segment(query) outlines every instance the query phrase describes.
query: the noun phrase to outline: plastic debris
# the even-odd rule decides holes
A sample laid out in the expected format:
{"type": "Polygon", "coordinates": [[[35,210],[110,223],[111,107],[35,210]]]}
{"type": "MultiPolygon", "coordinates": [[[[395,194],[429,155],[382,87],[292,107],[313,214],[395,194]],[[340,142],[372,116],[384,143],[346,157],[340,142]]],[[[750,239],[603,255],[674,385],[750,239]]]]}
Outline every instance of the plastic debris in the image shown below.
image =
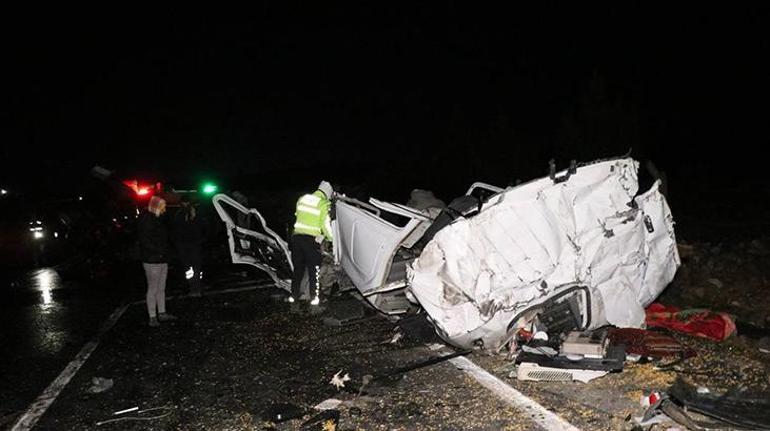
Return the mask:
{"type": "Polygon", "coordinates": [[[344,376],[340,377],[342,370],[341,370],[335,374],[332,378],[329,383],[335,386],[338,390],[345,386],[345,382],[352,380],[347,372],[344,376]]]}
{"type": "Polygon", "coordinates": [[[516,376],[518,380],[525,381],[555,381],[564,382],[579,381],[587,383],[594,379],[601,377],[609,373],[606,371],[578,369],[559,368],[547,367],[541,366],[537,364],[528,362],[523,362],[518,366],[516,376]]]}
{"type": "Polygon", "coordinates": [[[91,382],[92,384],[87,391],[92,394],[104,392],[108,390],[112,387],[114,383],[112,379],[103,378],[99,377],[94,377],[91,382]]]}
{"type": "Polygon", "coordinates": [[[657,390],[647,395],[641,397],[640,401],[640,405],[645,408],[647,408],[659,402],[662,398],[661,394],[657,390]]]}
{"type": "Polygon", "coordinates": [[[335,409],[343,402],[340,400],[332,398],[323,401],[314,407],[315,409],[320,410],[326,410],[335,409]]]}

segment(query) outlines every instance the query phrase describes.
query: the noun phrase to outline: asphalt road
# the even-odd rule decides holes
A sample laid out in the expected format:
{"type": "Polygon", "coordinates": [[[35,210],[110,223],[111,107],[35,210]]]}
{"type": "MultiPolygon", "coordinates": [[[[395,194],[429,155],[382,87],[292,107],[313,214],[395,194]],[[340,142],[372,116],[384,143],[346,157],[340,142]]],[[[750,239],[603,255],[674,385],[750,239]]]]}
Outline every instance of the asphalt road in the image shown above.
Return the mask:
{"type": "MultiPolygon", "coordinates": [[[[395,323],[364,308],[354,298],[334,298],[322,314],[293,313],[275,288],[207,295],[202,298],[180,298],[169,302],[169,310],[180,318],[157,329],[148,328],[142,304],[131,305],[37,423],[35,429],[101,429],[96,423],[113,417],[111,412],[136,406],[142,409],[169,406],[168,415],[151,421],[129,421],[110,423],[110,429],[261,429],[266,426],[276,429],[298,429],[303,420],[276,421],[270,417],[275,409],[299,409],[307,420],[316,404],[330,397],[341,399],[339,429],[466,429],[470,430],[537,429],[527,414],[506,403],[448,362],[385,377],[390,371],[442,355],[425,347],[424,339],[405,336],[392,344],[395,323]],[[364,314],[364,319],[345,327],[330,326],[322,320],[340,312],[364,314]],[[112,378],[114,386],[104,393],[89,393],[94,377],[112,378]],[[338,370],[352,377],[345,387],[338,390],[328,382],[338,370]],[[365,374],[378,377],[359,393],[365,374]]],[[[228,282],[216,287],[248,288],[249,281],[232,275],[228,282]]],[[[58,358],[76,354],[74,342],[71,350],[59,349],[58,358]]],[[[44,375],[37,386],[29,385],[28,395],[44,388],[44,375]]],[[[102,302],[104,314],[108,314],[108,302],[102,302]]],[[[14,406],[24,406],[19,398],[14,406]]]]}
{"type": "Polygon", "coordinates": [[[100,324],[129,293],[125,286],[117,283],[118,278],[95,280],[63,279],[53,268],[42,268],[28,273],[9,282],[3,288],[4,297],[0,307],[0,343],[3,353],[0,357],[0,418],[8,419],[25,408],[61,371],[72,358],[95,333],[100,324]]]}
{"type": "MultiPolygon", "coordinates": [[[[8,426],[59,374],[88,341],[95,336],[100,326],[119,305],[143,299],[145,283],[141,269],[135,262],[121,267],[113,267],[96,277],[55,268],[42,268],[4,279],[2,287],[3,299],[0,303],[0,344],[2,351],[0,358],[0,430],[8,426]]],[[[183,293],[185,288],[178,278],[170,280],[168,289],[170,295],[183,293]]],[[[255,279],[246,282],[254,285],[255,279]]]]}

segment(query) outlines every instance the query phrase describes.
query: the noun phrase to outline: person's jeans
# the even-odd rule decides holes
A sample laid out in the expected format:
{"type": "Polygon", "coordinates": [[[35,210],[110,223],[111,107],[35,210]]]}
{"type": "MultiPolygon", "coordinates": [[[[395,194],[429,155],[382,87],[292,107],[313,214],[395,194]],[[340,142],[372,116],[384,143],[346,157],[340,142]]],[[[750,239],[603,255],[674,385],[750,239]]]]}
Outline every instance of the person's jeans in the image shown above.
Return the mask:
{"type": "Polygon", "coordinates": [[[168,263],[143,263],[143,266],[147,281],[147,286],[146,301],[148,313],[151,318],[155,317],[159,314],[166,313],[165,298],[165,291],[168,268],[168,263]]]}

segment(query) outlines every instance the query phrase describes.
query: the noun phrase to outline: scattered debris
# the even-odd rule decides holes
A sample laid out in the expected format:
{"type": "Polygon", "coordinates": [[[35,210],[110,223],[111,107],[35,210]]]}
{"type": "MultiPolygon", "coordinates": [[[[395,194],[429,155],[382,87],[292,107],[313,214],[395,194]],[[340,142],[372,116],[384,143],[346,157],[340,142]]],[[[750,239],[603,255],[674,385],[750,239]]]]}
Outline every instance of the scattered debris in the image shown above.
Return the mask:
{"type": "MultiPolygon", "coordinates": [[[[676,356],[677,357],[690,357],[695,355],[695,352],[682,346],[678,341],[671,336],[664,333],[641,329],[631,328],[614,328],[609,330],[608,336],[613,344],[621,344],[625,346],[627,353],[638,355],[640,360],[643,357],[649,357],[660,358],[676,356]]],[[[630,356],[627,359],[633,360],[630,356]]]]}
{"type": "Polygon", "coordinates": [[[645,408],[647,408],[658,403],[662,398],[661,393],[654,391],[649,394],[641,397],[640,401],[640,405],[645,408]]]}
{"type": "Polygon", "coordinates": [[[387,343],[394,344],[396,344],[403,336],[404,335],[400,332],[396,332],[392,337],[387,343]]]}
{"type": "MultiPolygon", "coordinates": [[[[99,426],[120,421],[150,421],[160,419],[168,416],[173,413],[174,407],[172,406],[160,406],[162,407],[157,407],[139,410],[129,409],[127,411],[134,411],[138,415],[153,412],[153,414],[148,416],[125,416],[96,422],[95,426],[99,426]]],[[[114,415],[118,413],[113,413],[114,415]]]]}
{"type": "Polygon", "coordinates": [[[87,390],[88,392],[94,394],[104,392],[108,390],[112,387],[114,383],[112,379],[110,379],[99,377],[93,377],[91,382],[91,386],[87,390]]]}
{"type": "Polygon", "coordinates": [[[119,415],[139,410],[139,407],[137,406],[130,408],[114,412],[113,411],[113,415],[119,415]]]}
{"type": "Polygon", "coordinates": [[[563,382],[580,381],[584,383],[588,383],[592,380],[608,374],[608,371],[547,367],[541,366],[536,363],[528,362],[523,362],[518,366],[516,376],[518,380],[527,381],[546,381],[555,382],[553,381],[563,382]]]}
{"type": "Polygon", "coordinates": [[[325,410],[312,417],[303,423],[300,429],[304,431],[336,431],[340,415],[340,411],[335,409],[328,409],[330,410],[325,410]]]}
{"type": "Polygon", "coordinates": [[[704,309],[690,309],[682,310],[677,307],[668,306],[658,303],[653,303],[646,309],[646,322],[649,327],[662,327],[696,336],[708,338],[718,341],[722,341],[736,333],[736,324],[732,316],[726,313],[719,313],[704,309]]]}
{"type": "Polygon", "coordinates": [[[609,343],[609,339],[607,335],[607,331],[593,331],[587,332],[571,331],[560,346],[560,353],[565,356],[570,355],[579,355],[587,357],[600,358],[605,356],[609,343]]]}
{"type": "Polygon", "coordinates": [[[343,402],[340,400],[332,398],[323,401],[315,406],[314,408],[318,410],[326,410],[335,409],[343,402]]]}
{"type": "MultiPolygon", "coordinates": [[[[579,332],[575,331],[568,333],[563,342],[556,339],[550,341],[532,336],[525,344],[520,344],[520,350],[516,356],[515,362],[518,366],[515,373],[516,378],[520,380],[549,381],[580,381],[585,383],[609,373],[622,371],[625,358],[625,349],[623,345],[610,344],[606,330],[579,332]]],[[[528,338],[528,332],[522,332],[524,337],[528,338]]],[[[508,376],[514,376],[513,371],[508,376]]]]}
{"type": "Polygon", "coordinates": [[[342,370],[341,370],[335,374],[332,378],[329,383],[335,386],[338,390],[344,387],[345,387],[345,382],[352,380],[347,372],[344,376],[340,377],[342,370]]]}
{"type": "Polygon", "coordinates": [[[749,391],[744,388],[735,388],[722,395],[701,392],[695,387],[678,377],[668,392],[671,397],[683,405],[687,410],[703,414],[728,424],[755,430],[770,429],[770,393],[766,392],[758,393],[749,391]]]}

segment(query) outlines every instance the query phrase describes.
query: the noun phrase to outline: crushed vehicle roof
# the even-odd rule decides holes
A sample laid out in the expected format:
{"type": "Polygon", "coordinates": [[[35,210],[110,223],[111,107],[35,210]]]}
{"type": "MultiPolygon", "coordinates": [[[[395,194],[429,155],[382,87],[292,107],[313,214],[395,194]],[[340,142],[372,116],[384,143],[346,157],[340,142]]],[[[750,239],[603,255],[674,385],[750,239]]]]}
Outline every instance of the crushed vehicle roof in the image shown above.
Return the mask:
{"type": "Polygon", "coordinates": [[[657,182],[647,191],[638,195],[638,162],[630,158],[599,162],[579,167],[571,176],[567,171],[505,190],[489,199],[475,216],[456,220],[436,233],[409,269],[409,290],[430,316],[440,335],[452,344],[465,347],[481,344],[487,347],[497,347],[506,340],[512,330],[535,319],[524,312],[547,302],[569,287],[583,286],[585,294],[577,298],[580,326],[589,329],[611,324],[621,327],[641,327],[644,322],[644,307],[653,301],[671,281],[680,263],[676,244],[672,214],[657,182]]]}

